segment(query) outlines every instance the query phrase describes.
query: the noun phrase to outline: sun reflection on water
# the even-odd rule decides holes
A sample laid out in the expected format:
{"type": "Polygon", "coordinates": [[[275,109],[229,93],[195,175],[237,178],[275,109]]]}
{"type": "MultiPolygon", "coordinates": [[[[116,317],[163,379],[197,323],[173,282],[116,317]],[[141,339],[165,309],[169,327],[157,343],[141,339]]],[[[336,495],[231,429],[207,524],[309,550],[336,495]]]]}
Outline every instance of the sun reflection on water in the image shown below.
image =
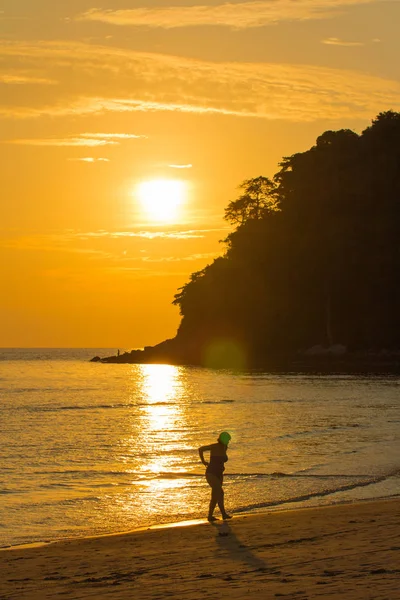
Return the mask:
{"type": "MultiPolygon", "coordinates": [[[[181,402],[184,388],[180,368],[172,365],[147,364],[140,366],[141,373],[140,390],[143,401],[141,417],[141,444],[145,452],[147,460],[142,461],[142,472],[162,477],[162,474],[183,470],[181,463],[182,439],[182,433],[187,425],[184,407],[181,402]],[[163,447],[160,453],[160,443],[163,447]]],[[[158,480],[146,483],[156,491],[170,486],[170,482],[158,480]]]]}
{"type": "Polygon", "coordinates": [[[141,365],[142,375],[142,379],[141,383],[143,398],[147,404],[145,409],[147,424],[147,429],[149,433],[170,430],[174,429],[178,423],[181,412],[181,408],[177,402],[181,396],[182,390],[182,384],[180,377],[179,368],[171,365],[165,365],[150,364],[146,365],[141,365]]]}
{"type": "Polygon", "coordinates": [[[191,417],[188,411],[187,397],[190,393],[185,368],[161,364],[143,364],[132,367],[128,384],[130,405],[129,420],[125,425],[125,435],[121,441],[123,452],[121,457],[125,465],[125,472],[131,475],[124,492],[115,498],[114,510],[120,515],[124,513],[130,515],[132,511],[139,511],[145,521],[150,523],[165,521],[168,517],[171,500],[182,515],[187,513],[193,477],[187,474],[192,471],[193,457],[196,453],[187,437],[191,417]]]}
{"type": "Polygon", "coordinates": [[[145,364],[139,366],[142,373],[142,388],[149,403],[159,402],[176,399],[182,387],[182,383],[180,379],[180,368],[172,365],[156,364],[145,364]]]}

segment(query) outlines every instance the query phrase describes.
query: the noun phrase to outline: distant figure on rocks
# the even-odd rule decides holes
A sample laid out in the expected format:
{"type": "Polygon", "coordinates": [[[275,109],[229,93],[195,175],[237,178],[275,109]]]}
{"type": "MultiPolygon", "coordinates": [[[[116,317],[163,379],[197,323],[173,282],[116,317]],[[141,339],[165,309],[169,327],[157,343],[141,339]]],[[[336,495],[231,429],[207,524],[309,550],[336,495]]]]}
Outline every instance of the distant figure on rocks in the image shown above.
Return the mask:
{"type": "Polygon", "coordinates": [[[118,358],[120,355],[120,351],[118,348],[117,354],[118,358]]]}
{"type": "Polygon", "coordinates": [[[228,460],[227,449],[231,437],[228,432],[222,432],[219,436],[217,443],[200,447],[198,450],[201,461],[206,467],[206,479],[211,488],[211,498],[209,506],[208,521],[212,522],[218,519],[212,515],[217,504],[220,510],[223,519],[226,520],[232,517],[226,513],[224,502],[223,479],[223,473],[225,469],[224,464],[228,460]],[[210,459],[208,463],[204,458],[204,452],[210,452],[210,459]]]}

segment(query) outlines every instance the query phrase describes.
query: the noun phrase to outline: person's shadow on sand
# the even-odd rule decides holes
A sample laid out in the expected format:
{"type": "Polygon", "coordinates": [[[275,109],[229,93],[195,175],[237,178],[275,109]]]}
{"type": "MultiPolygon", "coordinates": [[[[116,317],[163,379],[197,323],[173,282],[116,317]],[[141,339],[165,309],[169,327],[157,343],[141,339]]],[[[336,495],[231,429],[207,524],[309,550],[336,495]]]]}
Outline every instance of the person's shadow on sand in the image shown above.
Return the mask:
{"type": "Polygon", "coordinates": [[[226,521],[222,522],[212,522],[212,524],[216,530],[216,534],[217,550],[222,551],[229,552],[231,558],[245,563],[257,570],[267,570],[268,568],[267,564],[253,553],[251,549],[246,546],[236,535],[229,524],[226,521]]]}

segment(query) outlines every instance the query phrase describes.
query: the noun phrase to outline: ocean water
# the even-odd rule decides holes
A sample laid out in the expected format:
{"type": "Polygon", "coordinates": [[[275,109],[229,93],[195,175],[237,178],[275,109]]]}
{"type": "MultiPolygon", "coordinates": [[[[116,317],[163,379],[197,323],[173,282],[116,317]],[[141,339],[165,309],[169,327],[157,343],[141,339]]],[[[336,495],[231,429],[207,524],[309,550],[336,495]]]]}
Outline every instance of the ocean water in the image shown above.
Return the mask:
{"type": "Polygon", "coordinates": [[[200,518],[207,514],[209,490],[197,452],[198,447],[215,441],[220,431],[227,430],[232,434],[224,483],[227,510],[232,513],[274,510],[400,495],[400,377],[280,375],[257,372],[237,374],[231,372],[164,365],[118,365],[89,363],[91,356],[115,354],[115,349],[9,350],[0,348],[0,546],[125,531],[144,526],[200,518]]]}

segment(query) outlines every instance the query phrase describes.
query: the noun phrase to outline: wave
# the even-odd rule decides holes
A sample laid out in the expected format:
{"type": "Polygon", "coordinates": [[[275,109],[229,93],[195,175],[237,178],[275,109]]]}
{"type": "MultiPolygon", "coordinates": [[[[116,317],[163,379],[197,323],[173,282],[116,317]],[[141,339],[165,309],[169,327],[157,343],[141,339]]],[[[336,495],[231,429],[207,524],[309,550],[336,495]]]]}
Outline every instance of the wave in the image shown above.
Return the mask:
{"type": "Polygon", "coordinates": [[[133,472],[128,470],[124,471],[100,470],[91,469],[93,470],[81,469],[71,469],[67,470],[47,470],[35,471],[31,474],[35,475],[49,475],[53,476],[58,475],[80,475],[89,476],[93,475],[106,476],[120,475],[126,474],[131,475],[133,472]]]}
{"type": "MultiPolygon", "coordinates": [[[[386,480],[391,477],[400,476],[400,470],[397,469],[384,475],[377,476],[361,481],[334,487],[327,489],[314,492],[311,492],[297,496],[271,501],[251,504],[235,509],[235,513],[249,512],[254,510],[283,505],[290,503],[295,503],[304,502],[313,498],[317,498],[327,496],[346,491],[350,491],[357,488],[365,487],[379,483],[386,480]]],[[[355,476],[349,476],[353,479],[355,476]]]]}
{"type": "Polygon", "coordinates": [[[114,409],[128,409],[137,407],[150,406],[174,405],[175,403],[162,402],[152,403],[129,403],[124,402],[120,403],[98,404],[74,405],[52,406],[43,405],[35,406],[27,406],[12,407],[13,412],[16,410],[37,413],[44,412],[83,411],[103,410],[114,409]]]}
{"type": "Polygon", "coordinates": [[[221,399],[219,400],[208,400],[200,401],[200,404],[220,404],[229,403],[233,403],[236,401],[232,399],[221,399]]]}
{"type": "Polygon", "coordinates": [[[283,435],[277,436],[273,439],[279,440],[290,439],[294,439],[299,437],[303,437],[319,435],[323,435],[327,433],[331,433],[333,431],[344,431],[348,429],[359,428],[363,427],[358,423],[351,423],[344,425],[338,425],[334,424],[326,427],[310,430],[301,431],[283,435]]]}
{"type": "MultiPolygon", "coordinates": [[[[156,473],[152,472],[138,472],[131,470],[118,471],[106,470],[83,470],[49,471],[35,471],[34,475],[63,476],[74,476],[85,478],[122,477],[126,476],[135,477],[136,481],[151,480],[174,479],[200,479],[204,478],[204,473],[188,471],[163,471],[156,473]]],[[[366,481],[374,483],[396,475],[399,472],[395,471],[385,475],[372,477],[366,474],[361,474],[357,475],[336,473],[330,474],[294,473],[275,472],[271,473],[257,472],[233,472],[224,475],[226,480],[255,480],[298,479],[326,480],[339,479],[348,479],[354,481],[362,481],[361,486],[366,481]]],[[[60,487],[69,487],[74,484],[72,479],[72,482],[43,484],[43,487],[49,486],[60,487]]],[[[355,483],[356,486],[360,484],[355,483]]]]}
{"type": "Polygon", "coordinates": [[[39,393],[51,391],[55,391],[64,390],[65,388],[58,388],[50,387],[52,388],[33,387],[21,388],[17,388],[3,387],[5,388],[0,388],[0,391],[3,391],[8,393],[9,394],[35,393],[39,393]]]}
{"type": "Polygon", "coordinates": [[[325,480],[342,478],[341,479],[356,479],[364,480],[370,477],[370,475],[359,474],[361,475],[335,473],[329,474],[297,473],[272,472],[274,473],[230,473],[225,475],[226,479],[234,478],[235,479],[281,479],[285,478],[290,479],[302,479],[325,480]]]}
{"type": "MultiPolygon", "coordinates": [[[[3,410],[22,411],[38,413],[43,412],[81,411],[85,411],[119,409],[133,409],[137,408],[161,406],[169,406],[167,407],[177,406],[181,407],[191,404],[190,402],[171,402],[167,401],[151,402],[141,402],[118,402],[98,404],[76,404],[56,406],[42,405],[27,405],[21,406],[3,407],[3,410]]],[[[232,400],[220,400],[222,401],[208,402],[203,402],[203,404],[217,404],[235,402],[232,400]]]]}
{"type": "MultiPolygon", "coordinates": [[[[204,478],[204,473],[189,471],[162,471],[157,473],[144,471],[140,472],[131,469],[117,471],[113,470],[103,470],[71,469],[69,470],[36,470],[31,473],[33,477],[41,476],[56,477],[77,477],[67,482],[59,482],[42,484],[38,487],[69,487],[75,484],[77,480],[82,479],[91,478],[122,477],[126,476],[132,478],[132,475],[139,480],[157,480],[166,479],[197,478],[204,478]]],[[[226,480],[254,480],[297,479],[328,480],[333,479],[350,479],[350,480],[375,483],[400,474],[400,471],[395,470],[387,474],[376,476],[371,476],[367,474],[344,474],[340,473],[324,474],[317,474],[302,472],[289,473],[281,472],[274,472],[270,473],[260,472],[231,472],[224,475],[226,480]]],[[[14,493],[15,491],[6,489],[0,490],[0,494],[14,493]]]]}

